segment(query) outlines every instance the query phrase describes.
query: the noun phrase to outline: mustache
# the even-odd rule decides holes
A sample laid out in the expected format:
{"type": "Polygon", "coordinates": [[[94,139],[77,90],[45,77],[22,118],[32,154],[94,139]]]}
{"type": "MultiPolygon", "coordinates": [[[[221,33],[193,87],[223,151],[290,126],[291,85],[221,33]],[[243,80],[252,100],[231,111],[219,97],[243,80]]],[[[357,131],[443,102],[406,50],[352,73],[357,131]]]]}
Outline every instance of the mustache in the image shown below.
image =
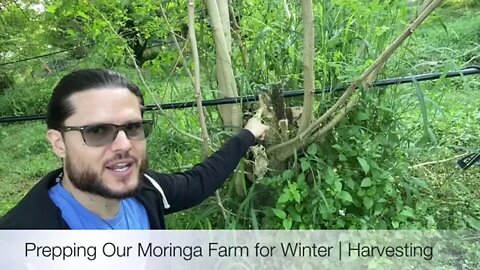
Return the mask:
{"type": "MultiPolygon", "coordinates": [[[[104,162],[104,167],[108,165],[107,164],[115,162],[119,160],[130,160],[134,163],[132,164],[137,164],[139,163],[139,159],[131,155],[127,152],[121,152],[123,153],[118,153],[113,157],[104,162]]],[[[140,171],[140,175],[141,175],[146,172],[149,168],[149,161],[147,153],[145,153],[142,158],[141,156],[140,171]]]]}
{"type": "Polygon", "coordinates": [[[135,163],[138,163],[138,158],[135,157],[131,155],[127,152],[123,152],[125,153],[118,153],[114,155],[115,156],[105,161],[104,164],[105,166],[110,163],[115,162],[119,160],[123,160],[128,159],[126,160],[131,160],[135,163]]]}

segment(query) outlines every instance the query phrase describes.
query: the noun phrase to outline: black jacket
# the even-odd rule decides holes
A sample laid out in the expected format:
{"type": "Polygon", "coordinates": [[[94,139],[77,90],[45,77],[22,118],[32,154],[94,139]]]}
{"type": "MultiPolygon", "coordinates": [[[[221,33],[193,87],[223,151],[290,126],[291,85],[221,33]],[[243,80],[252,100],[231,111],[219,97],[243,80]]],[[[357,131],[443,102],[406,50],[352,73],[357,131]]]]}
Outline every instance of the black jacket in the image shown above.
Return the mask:
{"type": "MultiPolygon", "coordinates": [[[[221,148],[207,159],[186,172],[171,174],[166,174],[148,170],[146,174],[161,186],[159,191],[145,175],[141,177],[141,187],[136,197],[146,209],[151,229],[165,229],[164,215],[186,209],[195,206],[213,194],[225,181],[234,170],[250,146],[256,142],[252,133],[245,129],[225,143],[221,148]]],[[[60,210],[49,197],[48,191],[56,182],[56,178],[64,170],[60,168],[49,173],[34,186],[16,206],[0,219],[0,229],[70,229],[62,217],[60,210]]]]}

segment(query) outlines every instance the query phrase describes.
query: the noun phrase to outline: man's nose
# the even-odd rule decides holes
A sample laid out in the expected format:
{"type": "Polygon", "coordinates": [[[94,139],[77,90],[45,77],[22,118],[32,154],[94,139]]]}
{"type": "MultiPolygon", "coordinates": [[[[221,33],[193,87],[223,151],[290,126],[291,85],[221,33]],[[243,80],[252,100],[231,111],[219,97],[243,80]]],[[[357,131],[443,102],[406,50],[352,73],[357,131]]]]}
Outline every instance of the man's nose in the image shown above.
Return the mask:
{"type": "Polygon", "coordinates": [[[111,146],[112,151],[129,151],[132,147],[131,141],[123,130],[120,130],[117,134],[111,146]]]}

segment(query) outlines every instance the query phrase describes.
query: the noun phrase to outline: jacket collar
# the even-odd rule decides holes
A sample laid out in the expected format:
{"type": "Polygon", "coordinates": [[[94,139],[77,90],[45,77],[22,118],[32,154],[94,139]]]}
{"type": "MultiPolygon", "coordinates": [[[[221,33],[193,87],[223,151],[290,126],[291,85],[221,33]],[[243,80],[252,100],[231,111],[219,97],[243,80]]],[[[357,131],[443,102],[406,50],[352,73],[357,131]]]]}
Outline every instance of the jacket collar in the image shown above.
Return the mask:
{"type": "MultiPolygon", "coordinates": [[[[33,187],[20,201],[20,202],[3,217],[0,220],[0,228],[11,229],[70,229],[62,217],[60,209],[54,203],[50,198],[48,190],[58,182],[60,174],[64,171],[62,167],[49,173],[38,182],[33,187]]],[[[142,176],[140,182],[139,194],[135,197],[143,204],[147,211],[149,218],[151,228],[164,227],[156,220],[159,218],[153,218],[152,213],[158,213],[159,209],[153,204],[155,195],[158,191],[153,187],[151,183],[142,176]]]]}

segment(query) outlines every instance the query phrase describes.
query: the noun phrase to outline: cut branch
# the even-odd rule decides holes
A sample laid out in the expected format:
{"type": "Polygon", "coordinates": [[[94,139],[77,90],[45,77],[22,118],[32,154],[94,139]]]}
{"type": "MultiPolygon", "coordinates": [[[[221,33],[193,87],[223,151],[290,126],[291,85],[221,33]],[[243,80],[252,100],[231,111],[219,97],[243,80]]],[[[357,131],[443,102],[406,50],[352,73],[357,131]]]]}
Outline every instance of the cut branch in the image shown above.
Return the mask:
{"type": "Polygon", "coordinates": [[[431,165],[448,162],[449,161],[458,159],[467,155],[469,154],[467,153],[463,153],[465,154],[458,155],[445,159],[440,160],[432,161],[427,162],[414,165],[408,167],[409,169],[413,169],[429,165],[431,165]]]}
{"type": "Polygon", "coordinates": [[[299,134],[306,130],[311,123],[313,118],[313,108],[315,97],[314,80],[315,82],[314,73],[314,29],[313,6],[312,0],[302,0],[302,12],[304,28],[304,50],[303,54],[304,76],[304,97],[302,115],[300,121],[298,133],[299,134]]]}
{"type": "MultiPolygon", "coordinates": [[[[354,92],[355,89],[360,85],[370,85],[373,78],[372,74],[377,73],[379,68],[383,66],[391,56],[401,45],[423,22],[431,13],[436,8],[442,3],[442,0],[433,0],[421,13],[392,43],[357,80],[353,82],[332,107],[328,109],[325,113],[305,130],[297,135],[297,136],[285,142],[271,147],[267,149],[267,154],[276,158],[281,161],[286,159],[292,156],[296,150],[307,145],[312,139],[326,132],[332,128],[340,121],[339,117],[344,117],[346,113],[340,112],[334,116],[331,123],[326,124],[324,128],[319,132],[317,132],[325,121],[331,118],[331,116],[337,112],[340,107],[344,105],[354,92]]],[[[347,105],[345,112],[352,108],[358,101],[358,99],[353,99],[347,105]]]]}

